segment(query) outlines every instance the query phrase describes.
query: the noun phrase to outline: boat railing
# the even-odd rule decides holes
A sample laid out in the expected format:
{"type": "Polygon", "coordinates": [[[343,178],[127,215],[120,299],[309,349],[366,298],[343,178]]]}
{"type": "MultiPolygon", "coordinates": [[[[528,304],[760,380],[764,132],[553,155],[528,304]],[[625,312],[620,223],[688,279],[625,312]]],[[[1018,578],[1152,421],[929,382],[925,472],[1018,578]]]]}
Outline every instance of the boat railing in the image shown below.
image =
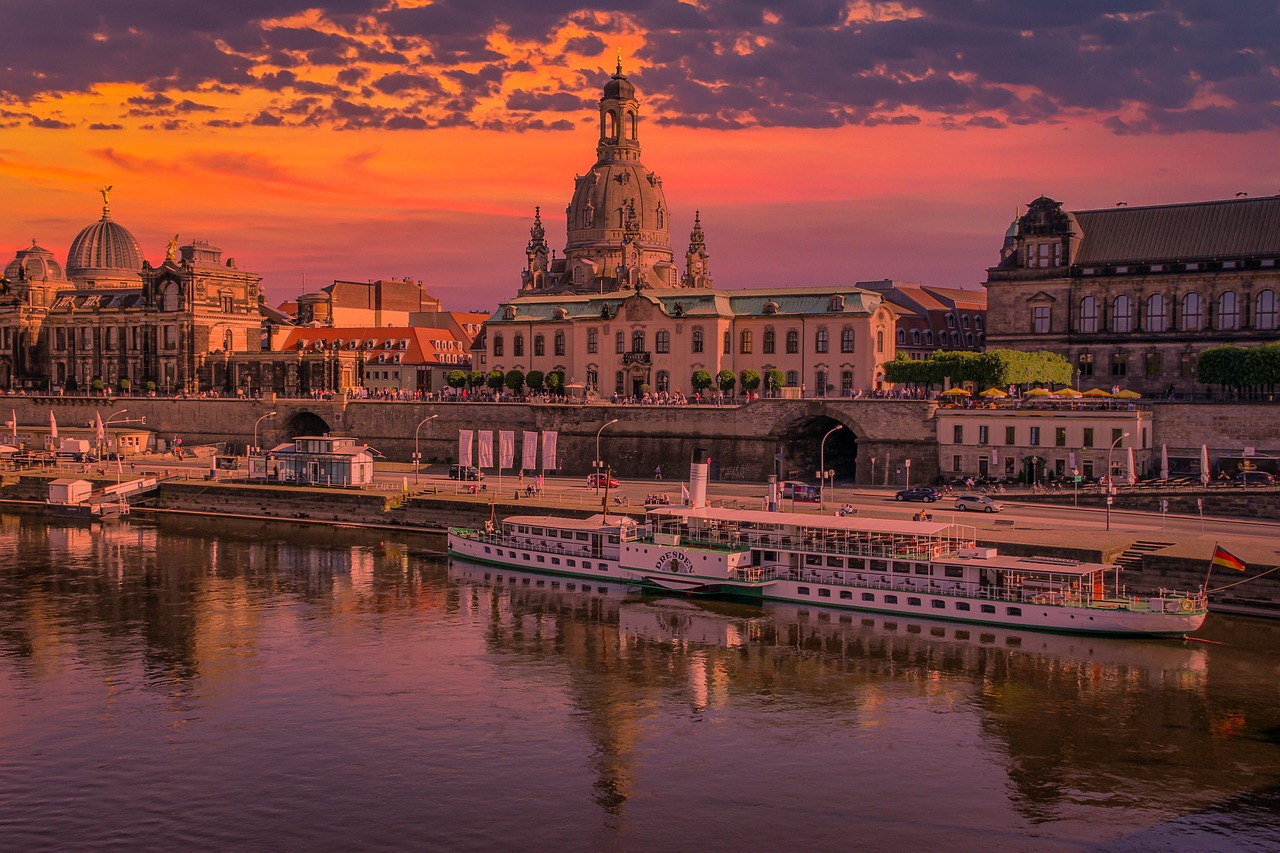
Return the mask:
{"type": "Polygon", "coordinates": [[[616,559],[616,554],[612,556],[598,553],[588,543],[551,543],[547,541],[473,529],[455,528],[463,537],[486,544],[509,548],[514,548],[560,556],[579,557],[590,559],[616,559]]]}

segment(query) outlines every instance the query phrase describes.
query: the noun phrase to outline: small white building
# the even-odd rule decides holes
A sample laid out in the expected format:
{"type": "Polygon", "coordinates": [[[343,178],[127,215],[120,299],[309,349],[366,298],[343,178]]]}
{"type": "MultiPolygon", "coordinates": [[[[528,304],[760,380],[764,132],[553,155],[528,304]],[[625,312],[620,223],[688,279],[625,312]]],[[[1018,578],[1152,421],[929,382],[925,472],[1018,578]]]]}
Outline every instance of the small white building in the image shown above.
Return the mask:
{"type": "Polygon", "coordinates": [[[366,446],[358,445],[356,439],[348,437],[314,436],[299,436],[290,443],[281,445],[266,453],[266,468],[269,476],[279,482],[308,485],[361,486],[373,482],[373,453],[366,446]]]}
{"type": "Polygon", "coordinates": [[[48,483],[48,499],[51,504],[59,504],[66,505],[77,504],[87,501],[92,492],[92,485],[88,480],[68,478],[57,478],[48,483]]]}

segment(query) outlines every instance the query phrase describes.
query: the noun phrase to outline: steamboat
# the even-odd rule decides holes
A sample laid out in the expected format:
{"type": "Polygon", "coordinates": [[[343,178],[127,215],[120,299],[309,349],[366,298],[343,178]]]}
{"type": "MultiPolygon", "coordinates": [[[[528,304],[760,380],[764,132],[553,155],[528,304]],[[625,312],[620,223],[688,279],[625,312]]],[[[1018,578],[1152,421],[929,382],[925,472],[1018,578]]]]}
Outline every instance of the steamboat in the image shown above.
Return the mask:
{"type": "Polygon", "coordinates": [[[714,507],[707,504],[708,465],[693,464],[687,502],[648,507],[644,521],[606,511],[583,519],[548,516],[512,516],[482,529],[449,528],[449,554],[475,562],[522,570],[620,582],[648,590],[681,595],[782,601],[1046,631],[1143,636],[1181,636],[1200,628],[1208,614],[1205,591],[1158,590],[1146,595],[1131,595],[1120,582],[1118,566],[1046,556],[1007,556],[995,548],[978,546],[973,526],[927,521],[905,521],[714,507]]]}

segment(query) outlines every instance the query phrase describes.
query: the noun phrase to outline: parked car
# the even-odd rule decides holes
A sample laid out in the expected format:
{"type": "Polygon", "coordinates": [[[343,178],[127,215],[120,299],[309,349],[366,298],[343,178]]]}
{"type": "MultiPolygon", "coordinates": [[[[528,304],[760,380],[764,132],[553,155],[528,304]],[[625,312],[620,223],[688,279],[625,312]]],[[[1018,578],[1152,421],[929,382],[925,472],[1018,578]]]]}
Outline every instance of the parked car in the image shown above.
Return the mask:
{"type": "Polygon", "coordinates": [[[793,498],[797,491],[805,493],[816,488],[799,481],[784,481],[779,484],[781,489],[781,497],[785,499],[793,498]]]}
{"type": "Polygon", "coordinates": [[[485,475],[474,466],[455,465],[450,466],[448,477],[454,480],[468,480],[475,481],[484,479],[485,475]]]}
{"type": "Polygon", "coordinates": [[[1261,471],[1245,471],[1238,474],[1233,478],[1232,482],[1237,485],[1249,486],[1254,485],[1274,485],[1276,481],[1275,476],[1270,473],[1261,471]]]}
{"type": "Polygon", "coordinates": [[[935,502],[941,499],[942,493],[938,490],[932,487],[913,487],[897,491],[895,498],[898,501],[916,501],[935,502]]]}
{"type": "MultiPolygon", "coordinates": [[[[587,486],[591,488],[602,487],[606,486],[606,475],[597,473],[593,473],[587,476],[587,486]]],[[[620,485],[619,481],[611,476],[607,476],[607,488],[616,488],[620,485]]]]}
{"type": "Polygon", "coordinates": [[[977,511],[991,513],[1003,511],[1005,507],[1003,503],[982,495],[972,494],[963,494],[956,497],[955,508],[962,511],[977,511]]]}

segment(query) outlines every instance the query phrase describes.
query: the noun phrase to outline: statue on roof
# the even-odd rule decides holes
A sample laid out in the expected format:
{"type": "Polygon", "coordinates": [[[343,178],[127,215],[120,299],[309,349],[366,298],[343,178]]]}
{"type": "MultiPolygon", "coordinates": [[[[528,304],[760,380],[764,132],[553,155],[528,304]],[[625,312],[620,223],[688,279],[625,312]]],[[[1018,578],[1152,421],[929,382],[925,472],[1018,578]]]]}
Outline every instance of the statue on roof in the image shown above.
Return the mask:
{"type": "Polygon", "coordinates": [[[102,196],[104,205],[103,210],[104,215],[109,214],[110,206],[109,192],[113,189],[113,185],[109,185],[102,187],[98,190],[102,196]]]}
{"type": "Polygon", "coordinates": [[[165,254],[165,260],[172,263],[175,259],[179,235],[175,234],[168,241],[165,254]]]}

